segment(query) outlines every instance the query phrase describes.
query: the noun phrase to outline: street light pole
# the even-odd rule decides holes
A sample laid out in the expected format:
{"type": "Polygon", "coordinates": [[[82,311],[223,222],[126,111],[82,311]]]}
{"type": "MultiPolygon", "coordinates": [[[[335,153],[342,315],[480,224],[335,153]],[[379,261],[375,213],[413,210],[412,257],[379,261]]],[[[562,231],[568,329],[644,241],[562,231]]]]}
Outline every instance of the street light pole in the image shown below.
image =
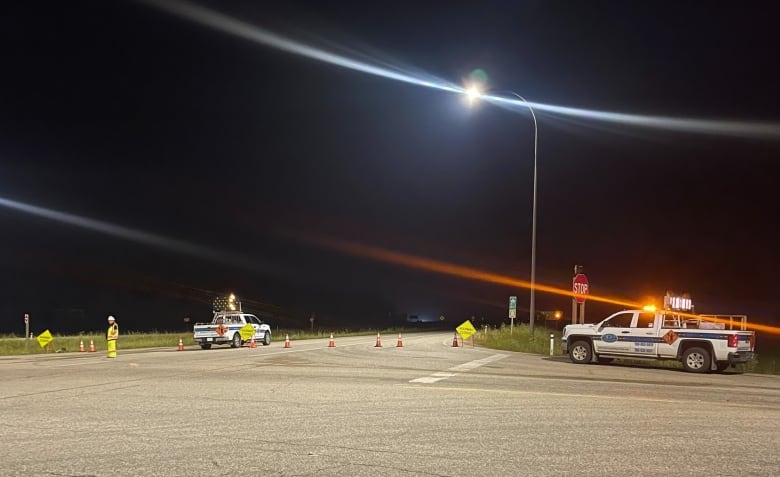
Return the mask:
{"type": "MultiPolygon", "coordinates": [[[[536,271],[536,228],[537,206],[537,167],[538,133],[537,120],[533,109],[528,101],[521,95],[513,91],[508,91],[508,93],[520,99],[530,111],[533,120],[534,128],[534,161],[533,184],[532,223],[531,250],[531,266],[530,289],[529,320],[531,337],[534,335],[535,321],[535,293],[536,271]]],[[[463,91],[467,94],[468,101],[470,105],[483,96],[483,93],[478,85],[472,85],[463,91]]]]}
{"type": "Polygon", "coordinates": [[[533,184],[532,219],[531,248],[531,264],[529,318],[530,330],[531,337],[534,335],[535,321],[535,292],[536,270],[536,228],[537,206],[537,163],[538,135],[537,120],[533,109],[528,101],[520,95],[510,90],[511,94],[523,101],[531,113],[534,125],[534,161],[533,184]]]}

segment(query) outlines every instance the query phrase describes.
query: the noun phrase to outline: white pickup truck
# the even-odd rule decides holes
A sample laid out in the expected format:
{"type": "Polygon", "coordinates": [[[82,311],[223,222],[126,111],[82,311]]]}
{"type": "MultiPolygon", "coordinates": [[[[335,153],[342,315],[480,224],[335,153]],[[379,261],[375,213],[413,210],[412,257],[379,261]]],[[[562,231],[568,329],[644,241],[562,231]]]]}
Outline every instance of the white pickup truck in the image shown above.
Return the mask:
{"type": "Polygon", "coordinates": [[[678,313],[667,310],[660,311],[629,310],[616,313],[595,324],[573,324],[564,327],[562,338],[562,349],[574,363],[609,363],[614,359],[675,360],[680,361],[686,371],[698,373],[713,371],[721,372],[731,365],[748,362],[754,358],[755,332],[746,330],[746,317],[740,316],[741,320],[729,320],[722,317],[678,313]]]}
{"type": "Polygon", "coordinates": [[[238,348],[244,343],[253,339],[267,346],[271,344],[271,328],[254,315],[236,311],[224,311],[215,313],[211,323],[195,323],[194,328],[194,340],[199,343],[202,349],[206,350],[211,348],[212,344],[224,344],[229,343],[231,347],[238,348]],[[255,334],[247,339],[242,338],[240,330],[248,324],[255,330],[255,334]]]}

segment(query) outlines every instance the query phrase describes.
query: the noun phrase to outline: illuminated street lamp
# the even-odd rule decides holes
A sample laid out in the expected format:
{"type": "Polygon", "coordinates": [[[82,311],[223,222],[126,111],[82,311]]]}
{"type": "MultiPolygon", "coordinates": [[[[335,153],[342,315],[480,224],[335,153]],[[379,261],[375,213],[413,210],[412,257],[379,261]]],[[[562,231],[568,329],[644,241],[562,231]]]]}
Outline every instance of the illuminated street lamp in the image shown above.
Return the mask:
{"type": "Polygon", "coordinates": [[[476,102],[481,99],[483,93],[479,87],[474,84],[466,89],[466,93],[469,104],[471,106],[476,102]]]}
{"type": "MultiPolygon", "coordinates": [[[[510,91],[508,93],[520,99],[530,111],[533,120],[534,128],[534,162],[533,185],[532,222],[531,249],[531,266],[530,289],[529,319],[531,336],[533,336],[535,323],[535,292],[536,270],[536,227],[537,205],[537,163],[538,135],[537,120],[533,109],[528,101],[523,97],[517,93],[510,91]]],[[[478,85],[474,84],[465,89],[465,91],[469,105],[473,105],[477,101],[482,98],[484,94],[478,85]]]]}

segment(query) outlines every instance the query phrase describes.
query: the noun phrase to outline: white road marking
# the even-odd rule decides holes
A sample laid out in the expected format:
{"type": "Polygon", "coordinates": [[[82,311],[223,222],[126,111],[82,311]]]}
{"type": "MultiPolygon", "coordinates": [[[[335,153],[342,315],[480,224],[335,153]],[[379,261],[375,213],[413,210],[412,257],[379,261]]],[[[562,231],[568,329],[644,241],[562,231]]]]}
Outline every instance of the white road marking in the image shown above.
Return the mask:
{"type": "Polygon", "coordinates": [[[438,378],[430,376],[428,377],[417,378],[408,382],[415,383],[420,383],[429,384],[434,383],[441,380],[446,379],[445,377],[438,378]]]}
{"type": "Polygon", "coordinates": [[[431,376],[413,379],[409,382],[420,383],[425,383],[427,384],[434,383],[441,380],[458,375],[454,373],[443,373],[435,373],[431,376]]]}
{"type": "Polygon", "coordinates": [[[447,371],[468,371],[505,358],[508,356],[504,354],[496,354],[477,360],[469,362],[451,368],[447,371]]]}
{"type": "Polygon", "coordinates": [[[417,383],[430,384],[459,375],[456,372],[466,372],[496,361],[506,358],[508,356],[504,354],[496,354],[485,358],[465,363],[448,369],[447,371],[455,371],[453,372],[438,372],[428,376],[414,379],[409,381],[411,383],[417,383]]]}

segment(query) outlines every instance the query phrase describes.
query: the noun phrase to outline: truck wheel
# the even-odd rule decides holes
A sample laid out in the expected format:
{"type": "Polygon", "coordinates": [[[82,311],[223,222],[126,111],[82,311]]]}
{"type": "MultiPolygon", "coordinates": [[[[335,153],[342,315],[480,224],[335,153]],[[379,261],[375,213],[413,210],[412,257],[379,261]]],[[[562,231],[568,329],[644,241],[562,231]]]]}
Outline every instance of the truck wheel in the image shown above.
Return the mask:
{"type": "Polygon", "coordinates": [[[262,340],[262,344],[265,346],[267,346],[271,344],[271,338],[270,333],[266,332],[265,332],[262,340]]]}
{"type": "Polygon", "coordinates": [[[716,362],[716,369],[718,373],[720,373],[726,370],[730,365],[730,363],[726,361],[727,362],[722,362],[718,361],[720,362],[716,362]]]}
{"type": "Polygon", "coordinates": [[[682,358],[683,358],[682,363],[685,370],[689,372],[700,373],[704,373],[708,372],[710,365],[710,354],[706,349],[698,347],[691,347],[684,351],[682,358]]]}
{"type": "Polygon", "coordinates": [[[240,333],[236,332],[233,336],[231,343],[231,347],[235,348],[239,348],[241,345],[241,338],[240,333]]]}
{"type": "Polygon", "coordinates": [[[200,347],[204,350],[209,350],[211,347],[211,343],[208,343],[204,342],[200,344],[200,347]]]}
{"type": "Polygon", "coordinates": [[[590,343],[586,341],[576,341],[571,347],[569,352],[570,358],[573,363],[580,364],[586,364],[591,362],[592,356],[592,351],[590,343]]]}

